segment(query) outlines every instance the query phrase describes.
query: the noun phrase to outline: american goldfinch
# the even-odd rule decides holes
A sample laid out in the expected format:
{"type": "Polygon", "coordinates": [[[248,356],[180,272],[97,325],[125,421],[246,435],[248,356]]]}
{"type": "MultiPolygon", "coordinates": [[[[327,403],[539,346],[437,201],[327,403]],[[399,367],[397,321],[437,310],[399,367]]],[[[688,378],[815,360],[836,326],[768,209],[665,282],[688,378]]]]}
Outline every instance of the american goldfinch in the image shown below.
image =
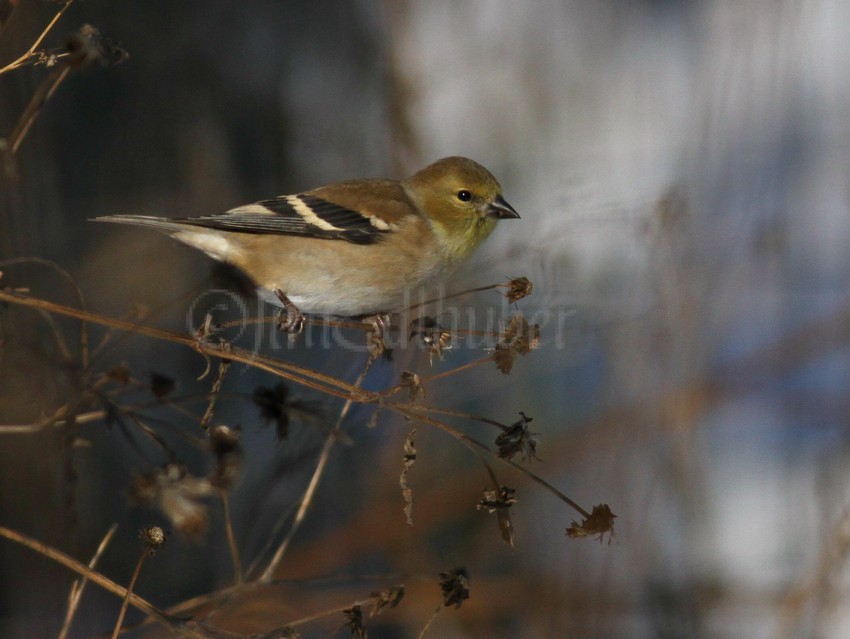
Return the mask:
{"type": "Polygon", "coordinates": [[[172,219],[132,215],[101,216],[94,220],[151,227],[202,251],[214,259],[234,265],[253,280],[262,298],[287,309],[291,325],[301,319],[300,312],[341,316],[361,316],[394,310],[402,303],[405,291],[424,284],[462,262],[490,235],[499,219],[519,218],[517,212],[503,199],[500,184],[486,168],[465,157],[448,157],[439,160],[403,180],[359,179],[336,183],[292,195],[285,195],[232,209],[220,215],[172,219]]]}

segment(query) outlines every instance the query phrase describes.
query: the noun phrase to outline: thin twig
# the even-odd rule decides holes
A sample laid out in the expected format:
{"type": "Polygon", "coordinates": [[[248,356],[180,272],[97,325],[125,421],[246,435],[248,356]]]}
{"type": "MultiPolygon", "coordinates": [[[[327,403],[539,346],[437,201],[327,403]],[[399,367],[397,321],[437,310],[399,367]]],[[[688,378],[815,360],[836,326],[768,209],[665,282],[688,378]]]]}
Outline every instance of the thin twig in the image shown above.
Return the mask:
{"type": "Polygon", "coordinates": [[[208,430],[213,415],[216,402],[222,386],[223,381],[230,364],[229,360],[222,359],[219,363],[219,368],[217,376],[212,386],[209,396],[209,402],[206,410],[201,420],[201,426],[205,432],[208,430]]]}
{"type": "Polygon", "coordinates": [[[419,405],[418,410],[430,413],[456,417],[468,420],[495,426],[504,431],[509,430],[510,426],[489,418],[464,411],[445,409],[423,405],[419,405]]]}
{"type": "Polygon", "coordinates": [[[327,436],[320,454],[316,468],[305,491],[291,527],[279,546],[271,560],[259,579],[260,583],[268,584],[272,580],[274,573],[281,561],[291,541],[303,522],[307,511],[313,500],[319,482],[322,476],[329,457],[329,453],[338,436],[336,430],[332,429],[327,436]]]}
{"type": "Polygon", "coordinates": [[[341,613],[345,610],[349,609],[355,606],[363,606],[375,600],[375,596],[368,599],[359,600],[352,603],[340,606],[297,619],[286,624],[286,627],[290,627],[292,628],[304,625],[320,619],[341,613]]]}
{"type": "MultiPolygon", "coordinates": [[[[55,272],[71,286],[80,309],[86,309],[85,298],[81,289],[72,275],[64,268],[57,263],[49,259],[34,257],[24,257],[22,258],[14,258],[0,261],[0,268],[22,264],[44,266],[55,272]]],[[[81,348],[81,368],[86,371],[89,365],[89,340],[87,324],[84,320],[81,324],[80,344],[81,348]]],[[[51,326],[56,334],[56,339],[67,361],[71,363],[71,357],[68,349],[52,322],[51,326]]]]}
{"type": "Polygon", "coordinates": [[[112,635],[112,639],[116,639],[120,633],[123,622],[129,603],[129,598],[131,594],[140,573],[143,564],[149,553],[147,549],[144,549],[136,565],[126,592],[112,635]]]}
{"type": "Polygon", "coordinates": [[[418,639],[423,639],[425,635],[430,628],[437,616],[443,608],[443,604],[441,602],[437,607],[429,618],[425,625],[418,636],[418,639]]]}
{"type": "Polygon", "coordinates": [[[0,536],[7,538],[63,565],[73,571],[84,576],[104,589],[122,598],[127,597],[130,604],[145,614],[151,617],[169,629],[197,639],[209,639],[208,635],[195,629],[187,627],[183,620],[172,617],[134,593],[129,594],[127,589],[97,572],[61,551],[7,527],[0,526],[0,536]]]}
{"type": "Polygon", "coordinates": [[[242,348],[208,342],[186,334],[137,324],[124,320],[113,318],[51,302],[47,300],[0,290],[0,300],[34,309],[39,309],[55,314],[74,318],[96,324],[123,330],[189,347],[204,355],[223,358],[248,365],[321,392],[343,399],[350,399],[359,403],[372,403],[377,401],[377,394],[356,387],[337,378],[300,366],[257,354],[242,348]]]}
{"type": "Polygon", "coordinates": [[[69,7],[72,4],[73,0],[67,0],[63,6],[56,14],[39,37],[33,44],[27,54],[28,55],[32,54],[36,50],[48,33],[69,7]]]}
{"type": "Polygon", "coordinates": [[[237,586],[242,584],[244,579],[239,552],[234,533],[229,505],[228,494],[226,490],[220,489],[220,496],[222,501],[225,520],[225,528],[232,562],[234,570],[235,581],[237,586]]]}
{"type": "Polygon", "coordinates": [[[486,285],[465,290],[442,297],[435,298],[409,306],[403,310],[410,311],[437,302],[451,299],[474,293],[495,289],[504,284],[494,284],[492,285],[486,285]]]}
{"type": "MultiPolygon", "coordinates": [[[[290,529],[278,548],[269,564],[258,580],[262,583],[269,583],[273,578],[274,573],[281,561],[291,541],[303,522],[307,511],[313,500],[319,482],[322,476],[329,457],[330,451],[338,437],[339,430],[353,403],[350,397],[343,406],[334,428],[331,429],[327,436],[320,454],[318,462],[301,502],[290,529]]],[[[355,382],[354,386],[359,388],[376,357],[372,354],[355,382]]]]}
{"type": "Polygon", "coordinates": [[[11,154],[15,155],[28,131],[34,123],[43,107],[52,96],[57,88],[67,76],[71,70],[70,66],[65,65],[61,68],[53,70],[37,89],[12,132],[9,136],[7,142],[11,154]]]}
{"type": "Polygon", "coordinates": [[[27,52],[11,63],[0,69],[1,74],[19,67],[26,63],[36,50],[53,27],[73,2],[73,0],[66,0],[65,4],[59,10],[31,46],[27,52]]]}
{"type": "Polygon", "coordinates": [[[510,459],[504,458],[498,455],[485,444],[463,433],[446,423],[422,414],[417,406],[408,404],[385,403],[385,407],[438,428],[449,434],[472,450],[478,456],[482,450],[501,462],[514,468],[533,481],[537,483],[581,514],[584,518],[589,518],[590,514],[578,504],[538,475],[510,459]]]}
{"type": "MultiPolygon", "coordinates": [[[[84,576],[81,580],[76,580],[74,584],[65,618],[57,639],[66,639],[73,619],[77,610],[86,586],[89,580],[88,576],[84,576]]],[[[96,566],[103,553],[117,530],[119,524],[115,523],[111,527],[107,532],[89,563],[88,567],[93,570],[96,566]]]]}
{"type": "Polygon", "coordinates": [[[454,375],[458,373],[484,364],[493,360],[493,355],[489,355],[470,362],[461,366],[455,367],[437,374],[421,377],[421,381],[424,383],[433,381],[454,375]]]}

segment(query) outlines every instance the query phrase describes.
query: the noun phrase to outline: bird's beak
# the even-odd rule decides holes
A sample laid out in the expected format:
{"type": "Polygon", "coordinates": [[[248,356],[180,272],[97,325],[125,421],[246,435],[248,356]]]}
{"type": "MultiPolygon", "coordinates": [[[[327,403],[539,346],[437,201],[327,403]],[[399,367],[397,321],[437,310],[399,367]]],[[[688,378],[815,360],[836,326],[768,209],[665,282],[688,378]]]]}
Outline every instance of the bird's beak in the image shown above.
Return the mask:
{"type": "Polygon", "coordinates": [[[519,215],[510,204],[506,202],[501,195],[496,197],[494,201],[488,206],[486,216],[489,217],[499,219],[516,219],[521,217],[519,215]]]}

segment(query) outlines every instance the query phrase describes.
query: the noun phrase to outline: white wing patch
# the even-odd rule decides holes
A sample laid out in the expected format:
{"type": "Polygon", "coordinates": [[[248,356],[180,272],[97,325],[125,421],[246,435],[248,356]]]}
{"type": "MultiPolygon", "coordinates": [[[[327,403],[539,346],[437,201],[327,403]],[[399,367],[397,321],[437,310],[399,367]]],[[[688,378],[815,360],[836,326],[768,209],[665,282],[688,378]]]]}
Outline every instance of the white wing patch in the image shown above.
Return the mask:
{"type": "Polygon", "coordinates": [[[344,231],[345,229],[337,227],[324,220],[317,215],[310,206],[305,203],[298,195],[289,195],[285,197],[286,202],[308,223],[322,230],[329,231],[344,231]]]}
{"type": "Polygon", "coordinates": [[[384,231],[395,230],[396,226],[397,225],[391,224],[384,220],[374,216],[368,216],[370,221],[371,225],[379,230],[384,231]]]}

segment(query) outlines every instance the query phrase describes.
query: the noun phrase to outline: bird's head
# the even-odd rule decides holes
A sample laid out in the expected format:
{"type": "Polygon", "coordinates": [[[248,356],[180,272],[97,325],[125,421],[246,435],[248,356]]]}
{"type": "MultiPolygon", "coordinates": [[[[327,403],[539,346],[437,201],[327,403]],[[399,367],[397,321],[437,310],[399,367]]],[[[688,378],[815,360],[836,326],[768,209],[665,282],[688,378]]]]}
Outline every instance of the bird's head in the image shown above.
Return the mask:
{"type": "Polygon", "coordinates": [[[441,159],[426,167],[403,181],[404,188],[419,210],[433,225],[435,231],[441,238],[452,260],[459,261],[465,258],[492,232],[498,220],[519,218],[518,213],[503,199],[501,185],[488,170],[476,162],[467,158],[454,156],[441,159]]]}

